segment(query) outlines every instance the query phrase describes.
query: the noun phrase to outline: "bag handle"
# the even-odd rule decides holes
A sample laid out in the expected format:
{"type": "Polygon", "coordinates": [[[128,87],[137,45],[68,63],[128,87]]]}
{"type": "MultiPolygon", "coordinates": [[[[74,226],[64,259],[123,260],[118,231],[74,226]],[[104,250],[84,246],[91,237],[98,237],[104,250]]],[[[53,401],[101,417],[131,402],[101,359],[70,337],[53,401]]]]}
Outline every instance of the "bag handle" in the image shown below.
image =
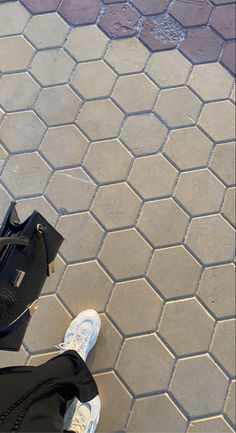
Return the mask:
{"type": "Polygon", "coordinates": [[[0,247],[7,245],[17,245],[28,246],[29,244],[29,238],[27,237],[0,237],[0,247]]]}

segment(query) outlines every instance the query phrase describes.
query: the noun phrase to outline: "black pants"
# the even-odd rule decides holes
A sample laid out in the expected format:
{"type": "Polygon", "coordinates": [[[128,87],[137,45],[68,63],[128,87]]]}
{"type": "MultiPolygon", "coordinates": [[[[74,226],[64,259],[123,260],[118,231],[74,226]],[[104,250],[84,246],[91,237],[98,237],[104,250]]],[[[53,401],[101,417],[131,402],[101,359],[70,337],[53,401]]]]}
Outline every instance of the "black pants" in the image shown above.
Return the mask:
{"type": "Polygon", "coordinates": [[[76,397],[82,402],[86,402],[94,398],[98,393],[96,384],[88,368],[80,356],[74,351],[67,351],[62,354],[37,367],[26,366],[22,367],[11,367],[0,369],[0,432],[8,432],[12,431],[23,432],[63,432],[64,416],[66,412],[68,402],[76,397]]]}

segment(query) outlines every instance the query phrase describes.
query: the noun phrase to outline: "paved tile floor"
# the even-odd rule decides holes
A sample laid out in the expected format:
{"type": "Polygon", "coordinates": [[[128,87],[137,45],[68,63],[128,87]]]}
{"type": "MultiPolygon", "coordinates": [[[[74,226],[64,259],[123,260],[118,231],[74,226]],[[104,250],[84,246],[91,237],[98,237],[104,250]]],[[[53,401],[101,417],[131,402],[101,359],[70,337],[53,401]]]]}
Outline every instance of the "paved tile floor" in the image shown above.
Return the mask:
{"type": "Polygon", "coordinates": [[[226,51],[233,38],[230,20],[233,1],[218,0],[193,2],[194,9],[190,13],[187,2],[172,0],[169,18],[177,20],[186,38],[180,46],[168,40],[164,43],[160,33],[149,32],[152,14],[163,14],[169,5],[170,1],[136,0],[130,2],[107,0],[103,2],[101,20],[96,24],[101,5],[98,0],[83,1],[59,0],[0,2],[0,221],[4,215],[11,200],[16,198],[19,215],[24,218],[37,208],[64,235],[65,240],[57,260],[56,273],[46,284],[20,353],[0,353],[0,366],[27,364],[38,365],[53,356],[71,319],[83,309],[94,308],[101,314],[102,330],[98,345],[90,357],[89,363],[99,386],[103,407],[98,431],[106,433],[118,432],[181,433],[229,433],[234,431],[235,416],[234,409],[235,382],[234,353],[235,318],[234,279],[234,247],[235,147],[234,114],[235,90],[228,59],[224,69],[219,43],[226,51]],[[202,32],[213,32],[214,37],[205,54],[202,50],[202,32]],[[137,18],[146,24],[139,34],[135,24],[137,18]],[[118,29],[114,22],[114,16],[122,21],[118,29]],[[123,23],[124,18],[129,22],[129,28],[123,23]]]}

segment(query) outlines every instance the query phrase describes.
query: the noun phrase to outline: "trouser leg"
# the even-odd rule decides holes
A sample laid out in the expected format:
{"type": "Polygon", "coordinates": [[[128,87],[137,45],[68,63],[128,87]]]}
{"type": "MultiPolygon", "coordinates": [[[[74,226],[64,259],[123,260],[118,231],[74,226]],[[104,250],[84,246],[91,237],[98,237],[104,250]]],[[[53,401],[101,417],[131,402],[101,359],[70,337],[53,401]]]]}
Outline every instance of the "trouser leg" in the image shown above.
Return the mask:
{"type": "MultiPolygon", "coordinates": [[[[82,402],[88,401],[94,398],[98,393],[96,384],[88,368],[80,356],[75,351],[67,351],[44,364],[37,367],[24,367],[5,369],[5,373],[1,378],[1,369],[0,372],[0,386],[5,381],[5,385],[9,385],[15,382],[16,388],[15,393],[13,387],[8,386],[9,393],[12,394],[12,401],[14,401],[28,389],[30,389],[45,381],[54,380],[54,386],[50,391],[39,397],[35,401],[36,393],[32,395],[33,401],[30,405],[28,410],[22,421],[18,430],[20,432],[63,432],[63,420],[67,406],[67,402],[76,397],[82,402]],[[22,388],[19,394],[19,385],[22,388]]],[[[17,420],[22,406],[16,409],[6,421],[4,430],[0,424],[0,431],[9,431],[17,420]]]]}

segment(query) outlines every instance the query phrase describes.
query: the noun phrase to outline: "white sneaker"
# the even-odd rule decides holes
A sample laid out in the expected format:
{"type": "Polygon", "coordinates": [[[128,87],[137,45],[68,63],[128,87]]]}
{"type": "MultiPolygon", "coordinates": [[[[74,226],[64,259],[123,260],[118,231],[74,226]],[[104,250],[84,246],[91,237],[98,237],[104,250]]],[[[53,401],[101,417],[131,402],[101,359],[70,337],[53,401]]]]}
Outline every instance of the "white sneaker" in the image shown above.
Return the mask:
{"type": "Polygon", "coordinates": [[[61,353],[67,350],[76,350],[85,362],[88,355],[89,351],[93,348],[97,341],[101,326],[101,321],[99,316],[97,312],[93,310],[86,310],[82,312],[72,321],[65,334],[64,341],[57,346],[61,353]]]}
{"type": "Polygon", "coordinates": [[[94,399],[87,403],[82,403],[75,399],[72,404],[67,411],[64,423],[64,429],[68,431],[73,431],[76,433],[95,433],[99,419],[101,407],[101,404],[99,396],[96,396],[94,399]]]}

